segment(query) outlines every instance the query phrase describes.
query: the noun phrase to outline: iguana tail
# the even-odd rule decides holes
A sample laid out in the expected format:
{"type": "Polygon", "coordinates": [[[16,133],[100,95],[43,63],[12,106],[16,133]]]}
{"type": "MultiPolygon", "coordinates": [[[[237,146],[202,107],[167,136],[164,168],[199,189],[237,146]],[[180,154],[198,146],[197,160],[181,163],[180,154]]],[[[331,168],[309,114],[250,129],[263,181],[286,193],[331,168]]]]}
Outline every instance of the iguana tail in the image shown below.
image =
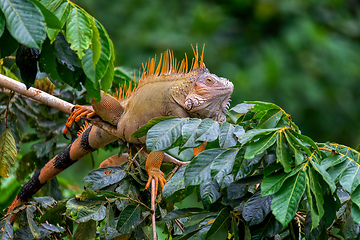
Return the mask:
{"type": "MultiPolygon", "coordinates": [[[[45,164],[45,166],[35,173],[31,179],[24,185],[15,199],[8,210],[8,213],[12,212],[14,209],[22,203],[26,202],[44,185],[53,178],[68,167],[86,155],[98,149],[107,144],[116,140],[114,136],[109,134],[101,129],[97,127],[92,125],[88,125],[72,143],[53,158],[45,164]]],[[[13,213],[9,221],[12,223],[16,220],[18,213],[13,213]]]]}

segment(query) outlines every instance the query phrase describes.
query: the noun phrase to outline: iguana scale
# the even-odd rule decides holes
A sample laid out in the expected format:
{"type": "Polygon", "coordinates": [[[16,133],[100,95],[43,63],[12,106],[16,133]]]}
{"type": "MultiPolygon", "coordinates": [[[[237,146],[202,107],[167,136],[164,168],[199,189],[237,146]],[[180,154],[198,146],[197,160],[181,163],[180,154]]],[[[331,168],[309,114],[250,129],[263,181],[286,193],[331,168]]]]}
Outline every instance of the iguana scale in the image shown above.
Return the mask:
{"type": "MultiPolygon", "coordinates": [[[[91,118],[98,115],[103,120],[104,129],[90,124],[81,131],[79,135],[72,143],[53,158],[28,181],[22,188],[10,207],[8,213],[12,212],[20,204],[28,201],[45,183],[49,181],[62,171],[89,153],[115,140],[125,141],[131,144],[140,145],[145,145],[145,137],[139,138],[131,137],[134,132],[154,117],[169,116],[205,118],[211,118],[217,121],[223,121],[225,117],[225,110],[228,105],[230,97],[233,91],[233,84],[228,80],[210,73],[203,61],[203,51],[200,57],[196,48],[192,66],[188,72],[187,56],[178,64],[174,58],[172,52],[168,51],[161,55],[160,60],[156,67],[156,58],[150,59],[146,68],[143,64],[143,72],[138,85],[134,92],[129,92],[122,97],[117,99],[110,95],[102,93],[100,102],[92,101],[92,108],[87,106],[77,106],[69,118],[64,131],[66,133],[67,128],[71,126],[74,121],[79,121],[81,117],[91,118]]],[[[156,180],[156,190],[159,183],[162,188],[166,182],[160,169],[161,163],[165,160],[169,161],[169,156],[160,151],[151,152],[147,155],[146,151],[141,151],[147,158],[145,167],[149,177],[146,188],[148,188],[152,179],[156,180]]],[[[15,222],[16,214],[12,214],[11,222],[15,222]]],[[[123,161],[127,155],[122,155],[119,159],[123,161]]],[[[106,163],[101,166],[110,165],[106,163]]],[[[114,160],[109,157],[109,161],[114,160]]]]}

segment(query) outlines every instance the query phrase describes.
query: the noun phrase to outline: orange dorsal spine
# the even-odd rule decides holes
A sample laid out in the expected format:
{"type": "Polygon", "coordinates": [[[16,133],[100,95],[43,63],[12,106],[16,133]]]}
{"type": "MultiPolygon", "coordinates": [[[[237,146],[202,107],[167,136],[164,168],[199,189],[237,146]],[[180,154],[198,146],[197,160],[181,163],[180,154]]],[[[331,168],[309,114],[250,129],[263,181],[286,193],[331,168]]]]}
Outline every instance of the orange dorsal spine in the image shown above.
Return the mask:
{"type": "Polygon", "coordinates": [[[206,68],[206,67],[203,61],[203,57],[205,45],[204,43],[200,57],[197,44],[194,49],[193,45],[192,47],[194,55],[190,69],[188,71],[188,59],[186,53],[184,59],[177,61],[172,50],[168,50],[160,55],[159,61],[156,66],[156,56],[153,58],[149,58],[148,62],[142,65],[142,71],[139,71],[139,78],[138,83],[134,82],[134,86],[132,88],[132,82],[129,82],[129,86],[127,87],[125,82],[123,87],[119,86],[119,90],[118,88],[113,95],[116,99],[120,100],[125,99],[131,96],[133,92],[135,92],[139,85],[146,82],[146,80],[152,77],[156,77],[164,75],[175,74],[186,74],[196,69],[201,68],[206,68]]]}

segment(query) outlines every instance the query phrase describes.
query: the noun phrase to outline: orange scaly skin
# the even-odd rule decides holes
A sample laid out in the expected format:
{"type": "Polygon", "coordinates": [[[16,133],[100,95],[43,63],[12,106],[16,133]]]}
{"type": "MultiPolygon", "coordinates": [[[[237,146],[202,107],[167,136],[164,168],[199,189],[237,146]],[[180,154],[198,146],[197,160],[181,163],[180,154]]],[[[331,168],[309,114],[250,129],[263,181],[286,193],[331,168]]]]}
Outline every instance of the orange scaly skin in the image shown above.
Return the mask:
{"type": "MultiPolygon", "coordinates": [[[[100,102],[92,101],[93,112],[90,106],[77,106],[67,121],[64,134],[74,121],[79,121],[81,117],[91,118],[98,115],[102,120],[102,128],[91,125],[81,132],[77,139],[66,149],[58,154],[62,156],[64,151],[70,153],[60,159],[64,163],[61,168],[52,163],[56,157],[46,164],[23,188],[11,206],[8,212],[12,211],[15,207],[31,198],[41,187],[44,183],[55,177],[57,173],[70,165],[85,155],[115,140],[125,141],[142,147],[145,143],[146,137],[138,138],[131,137],[134,132],[153,118],[164,116],[211,118],[217,121],[223,121],[225,117],[225,110],[228,104],[234,85],[226,79],[210,73],[203,62],[203,54],[199,55],[196,48],[193,65],[188,72],[187,67],[187,57],[178,64],[173,57],[172,52],[168,51],[161,55],[160,60],[156,67],[155,58],[148,61],[147,68],[143,66],[143,73],[134,92],[123,91],[121,98],[117,99],[107,94],[102,93],[100,102]],[[77,142],[89,142],[91,147],[85,147],[77,142]],[[71,151],[79,152],[76,156],[72,156],[71,151]],[[95,145],[93,138],[98,140],[95,145]]],[[[148,188],[152,179],[155,179],[156,191],[159,183],[162,189],[166,181],[159,167],[163,161],[175,162],[179,165],[184,165],[161,151],[152,152],[148,154],[144,150],[139,153],[146,157],[146,170],[149,176],[146,188],[148,188]]],[[[115,160],[123,161],[129,155],[110,159],[102,166],[113,165],[115,160]]],[[[201,149],[206,148],[202,145],[201,149]]]]}

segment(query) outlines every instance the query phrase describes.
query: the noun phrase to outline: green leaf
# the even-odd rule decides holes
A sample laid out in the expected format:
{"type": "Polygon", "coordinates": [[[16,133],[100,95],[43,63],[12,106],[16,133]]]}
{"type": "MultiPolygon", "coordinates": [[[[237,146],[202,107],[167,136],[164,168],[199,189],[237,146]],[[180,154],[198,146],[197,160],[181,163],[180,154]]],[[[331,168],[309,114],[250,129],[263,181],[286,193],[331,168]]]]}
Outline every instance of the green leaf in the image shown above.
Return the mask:
{"type": "Polygon", "coordinates": [[[261,195],[262,197],[274,194],[279,191],[285,181],[286,180],[290,177],[291,177],[300,171],[301,167],[300,166],[298,167],[289,173],[277,172],[268,176],[263,179],[261,186],[261,195]]]}
{"type": "Polygon", "coordinates": [[[82,67],[87,77],[88,77],[94,84],[97,79],[96,80],[95,66],[93,60],[93,53],[91,49],[87,49],[83,52],[85,53],[81,60],[82,67]]]}
{"type": "Polygon", "coordinates": [[[245,158],[247,159],[251,159],[255,157],[257,155],[263,153],[263,152],[274,144],[277,138],[278,132],[273,132],[273,133],[266,136],[262,137],[257,141],[249,145],[246,150],[245,154],[245,158]]]}
{"type": "Polygon", "coordinates": [[[235,138],[234,131],[235,133],[235,127],[234,125],[227,122],[225,122],[220,126],[219,143],[221,148],[225,148],[232,147],[236,145],[237,141],[235,138]]]}
{"type": "Polygon", "coordinates": [[[296,144],[304,151],[305,151],[308,156],[312,155],[311,154],[311,150],[302,142],[303,141],[293,135],[293,133],[296,133],[292,130],[287,129],[285,130],[288,137],[289,135],[294,142],[296,144]]]}
{"type": "Polygon", "coordinates": [[[73,238],[74,240],[91,239],[95,239],[96,235],[96,226],[97,222],[93,220],[90,220],[86,222],[81,222],[78,226],[73,236],[73,238]]]}
{"type": "Polygon", "coordinates": [[[352,161],[351,160],[344,170],[341,175],[339,181],[343,188],[350,193],[351,193],[359,186],[360,182],[360,165],[355,162],[352,161]]]}
{"type": "Polygon", "coordinates": [[[80,222],[85,222],[91,220],[100,221],[104,219],[106,215],[106,208],[102,205],[101,201],[80,201],[73,198],[66,202],[67,211],[67,214],[72,215],[76,214],[77,216],[77,221],[80,222]]]}
{"type": "Polygon", "coordinates": [[[113,67],[112,53],[113,55],[113,48],[112,43],[105,29],[101,24],[99,21],[95,20],[95,25],[98,30],[99,36],[99,40],[101,45],[100,50],[99,57],[98,61],[94,61],[95,64],[96,62],[96,78],[99,79],[103,78],[103,77],[107,71],[107,70],[111,65],[111,63],[113,67]]]}
{"type": "Polygon", "coordinates": [[[209,178],[209,179],[200,185],[200,195],[202,202],[204,206],[209,206],[213,203],[215,202],[221,197],[221,193],[219,191],[219,185],[217,181],[209,178]]]}
{"type": "Polygon", "coordinates": [[[354,204],[352,204],[351,209],[351,216],[354,222],[357,222],[355,223],[360,224],[360,209],[358,205],[354,204]]]}
{"type": "Polygon", "coordinates": [[[46,25],[48,28],[61,29],[62,27],[60,20],[58,18],[54,13],[50,11],[43,5],[39,2],[35,0],[30,0],[41,12],[45,19],[46,25]]]}
{"type": "Polygon", "coordinates": [[[35,223],[34,219],[34,215],[33,212],[35,211],[35,207],[33,206],[27,206],[26,209],[26,216],[28,225],[30,229],[32,235],[35,239],[40,237],[40,231],[39,226],[35,223]]]}
{"type": "Polygon", "coordinates": [[[71,49],[75,51],[81,60],[84,55],[84,50],[90,46],[92,38],[92,25],[87,16],[86,12],[79,8],[73,8],[70,13],[66,27],[66,37],[67,41],[71,44],[71,49]]]}
{"type": "Polygon", "coordinates": [[[273,213],[278,221],[285,227],[293,218],[298,208],[299,203],[305,190],[306,182],[306,176],[305,172],[301,170],[297,174],[290,178],[286,180],[282,187],[275,195],[272,201],[271,210],[272,208],[273,213]]]}
{"type": "MultiPolygon", "coordinates": [[[[61,28],[63,27],[66,21],[67,21],[72,8],[71,2],[67,1],[63,3],[58,7],[53,12],[58,19],[60,19],[61,28]]],[[[48,38],[49,38],[51,42],[53,42],[60,31],[60,29],[47,28],[47,30],[48,38]]]]}
{"type": "Polygon", "coordinates": [[[150,121],[134,132],[131,136],[131,138],[140,138],[146,135],[149,129],[151,128],[158,123],[162,121],[172,119],[177,118],[179,117],[157,117],[150,120],[150,121]]]}
{"type": "Polygon", "coordinates": [[[244,196],[248,191],[248,185],[250,184],[245,183],[242,181],[238,181],[236,182],[232,182],[226,190],[228,199],[232,200],[234,199],[238,199],[244,196]]]}
{"type": "Polygon", "coordinates": [[[105,91],[107,91],[111,86],[113,82],[114,76],[114,68],[113,61],[111,61],[110,60],[109,65],[105,74],[101,79],[101,89],[105,91]]]}
{"type": "Polygon", "coordinates": [[[246,104],[253,104],[254,106],[249,110],[257,112],[266,110],[275,109],[281,109],[280,107],[273,103],[258,101],[245,101],[246,104]]]}
{"type": "Polygon", "coordinates": [[[41,53],[39,62],[40,70],[50,74],[51,79],[60,81],[62,80],[57,71],[57,65],[56,54],[54,46],[54,44],[50,44],[50,40],[46,40],[43,45],[43,49],[41,53]]]}
{"type": "Polygon", "coordinates": [[[306,186],[306,191],[308,203],[310,210],[312,222],[312,229],[316,228],[318,226],[321,219],[324,214],[324,210],[323,206],[324,202],[324,199],[322,195],[322,187],[320,184],[320,180],[317,175],[315,171],[312,169],[308,168],[307,171],[308,172],[306,180],[307,188],[306,186]]]}
{"type": "Polygon", "coordinates": [[[4,15],[6,19],[7,27],[12,36],[20,43],[30,48],[34,48],[41,49],[42,44],[46,37],[46,27],[43,16],[37,7],[32,3],[28,0],[1,0],[0,6],[4,15]]]}
{"type": "Polygon", "coordinates": [[[9,175],[11,166],[16,162],[17,151],[14,138],[10,129],[5,127],[5,131],[0,135],[0,176],[4,177],[8,177],[9,175]]]}
{"type": "Polygon", "coordinates": [[[213,179],[215,179],[219,182],[221,182],[223,178],[227,175],[232,171],[235,159],[239,150],[240,149],[227,149],[227,150],[218,155],[213,161],[210,167],[212,180],[213,179]]]}
{"type": "Polygon", "coordinates": [[[291,148],[294,154],[295,158],[295,166],[297,166],[301,164],[304,160],[304,156],[301,152],[299,148],[297,147],[292,138],[288,135],[287,131],[284,131],[282,132],[286,138],[287,142],[291,148]]]}
{"type": "MultiPolygon", "coordinates": [[[[2,47],[0,49],[0,59],[6,57],[10,55],[16,50],[19,45],[19,43],[10,35],[9,31],[5,28],[3,33],[1,37],[0,38],[0,46],[6,46],[6,48],[2,47]]],[[[13,79],[17,79],[17,76],[16,78],[13,79]]],[[[13,72],[12,75],[14,75],[13,72]]]]}
{"type": "Polygon", "coordinates": [[[252,129],[248,131],[244,134],[241,131],[240,134],[234,133],[238,139],[243,145],[250,141],[251,140],[256,136],[266,135],[270,133],[272,133],[280,129],[281,128],[273,128],[269,129],[252,129]]]}
{"type": "Polygon", "coordinates": [[[206,235],[206,239],[227,239],[228,234],[228,230],[230,226],[231,217],[229,209],[225,208],[223,208],[215,219],[209,230],[206,235]]]}
{"type": "Polygon", "coordinates": [[[276,155],[278,159],[278,160],[282,165],[284,168],[284,170],[286,173],[291,171],[292,161],[292,159],[289,152],[289,148],[287,144],[286,139],[283,134],[283,132],[279,132],[277,135],[277,142],[276,155]]]}
{"type": "Polygon", "coordinates": [[[1,10],[0,13],[0,38],[4,32],[6,23],[5,21],[5,17],[2,12],[1,10]]]}
{"type": "Polygon", "coordinates": [[[170,221],[176,219],[188,217],[199,214],[205,213],[209,213],[209,212],[201,208],[185,208],[181,209],[177,209],[170,212],[164,217],[163,216],[162,222],[170,221]]]}
{"type": "Polygon", "coordinates": [[[86,78],[85,85],[85,87],[87,91],[87,93],[90,98],[94,98],[96,102],[99,102],[101,99],[100,88],[99,83],[97,80],[95,83],[90,80],[91,79],[86,78]]]}
{"type": "Polygon", "coordinates": [[[133,205],[128,205],[121,213],[118,219],[117,228],[120,234],[128,234],[132,232],[139,225],[140,221],[140,213],[141,215],[140,205],[135,206],[133,205]]]}
{"type": "Polygon", "coordinates": [[[311,161],[311,164],[314,168],[322,177],[328,185],[330,188],[332,193],[334,193],[336,189],[336,186],[334,181],[331,177],[329,173],[324,169],[323,168],[323,167],[318,165],[315,161],[311,161]]]}
{"type": "Polygon", "coordinates": [[[148,131],[146,141],[146,145],[148,150],[151,151],[159,151],[164,150],[168,148],[180,137],[181,133],[181,130],[182,126],[189,120],[186,118],[173,118],[175,119],[171,119],[164,121],[160,122],[155,125],[148,131]]]}
{"type": "Polygon", "coordinates": [[[207,180],[207,179],[210,175],[210,166],[214,159],[220,155],[222,153],[226,151],[226,149],[208,149],[210,150],[205,150],[199,154],[187,165],[186,170],[184,176],[184,180],[185,186],[194,185],[199,185],[207,180]]]}
{"type": "Polygon", "coordinates": [[[90,183],[87,187],[88,190],[98,190],[105,187],[115,183],[120,182],[125,176],[126,178],[126,172],[123,168],[119,167],[105,167],[107,168],[102,168],[96,169],[92,171],[84,178],[84,182],[86,182],[90,183]],[[110,171],[110,173],[106,174],[105,175],[104,171],[110,171]]]}
{"type": "Polygon", "coordinates": [[[234,111],[238,113],[243,114],[249,111],[249,109],[253,107],[254,105],[255,104],[242,103],[240,104],[238,104],[234,107],[230,109],[230,111],[234,111]]]}
{"type": "Polygon", "coordinates": [[[179,169],[165,185],[162,191],[162,194],[165,199],[169,202],[179,202],[191,193],[191,191],[187,188],[186,187],[184,183],[184,174],[186,167],[183,167],[179,169]]]}
{"type": "Polygon", "coordinates": [[[2,219],[0,222],[0,239],[3,240],[9,240],[14,239],[14,233],[12,224],[10,222],[10,217],[9,217],[2,219]]]}
{"type": "Polygon", "coordinates": [[[269,196],[263,197],[260,196],[260,191],[258,191],[248,199],[244,205],[242,216],[248,223],[250,227],[251,226],[259,224],[263,221],[270,212],[271,210],[270,205],[271,207],[271,203],[273,196],[269,196]]]}
{"type": "Polygon", "coordinates": [[[196,135],[198,130],[197,129],[200,125],[202,121],[201,119],[193,118],[194,119],[189,119],[186,123],[182,128],[182,148],[193,148],[198,147],[201,142],[199,141],[195,141],[196,135]]]}
{"type": "Polygon", "coordinates": [[[202,120],[198,128],[197,127],[197,132],[195,141],[200,141],[205,142],[203,141],[210,142],[211,142],[217,139],[219,134],[219,124],[213,120],[208,118],[202,120]]]}
{"type": "Polygon", "coordinates": [[[267,110],[265,115],[263,115],[258,124],[257,128],[259,129],[263,129],[274,128],[277,124],[281,118],[283,114],[283,111],[280,109],[269,109],[271,110],[267,110]]]}

